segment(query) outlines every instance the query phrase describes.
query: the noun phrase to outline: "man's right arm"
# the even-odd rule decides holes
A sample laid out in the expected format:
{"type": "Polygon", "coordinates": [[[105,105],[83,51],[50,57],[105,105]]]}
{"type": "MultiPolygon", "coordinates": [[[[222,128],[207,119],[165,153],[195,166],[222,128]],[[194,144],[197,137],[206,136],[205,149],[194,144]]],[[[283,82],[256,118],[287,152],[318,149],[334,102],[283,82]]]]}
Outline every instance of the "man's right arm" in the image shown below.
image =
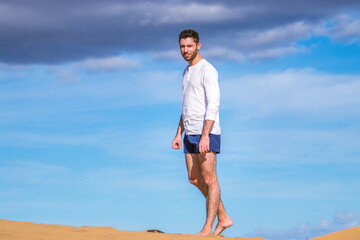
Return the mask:
{"type": "Polygon", "coordinates": [[[182,141],[182,134],[184,130],[184,128],[182,116],[181,116],[179,124],[176,135],[172,143],[172,148],[174,149],[178,149],[182,148],[181,139],[182,141]]]}

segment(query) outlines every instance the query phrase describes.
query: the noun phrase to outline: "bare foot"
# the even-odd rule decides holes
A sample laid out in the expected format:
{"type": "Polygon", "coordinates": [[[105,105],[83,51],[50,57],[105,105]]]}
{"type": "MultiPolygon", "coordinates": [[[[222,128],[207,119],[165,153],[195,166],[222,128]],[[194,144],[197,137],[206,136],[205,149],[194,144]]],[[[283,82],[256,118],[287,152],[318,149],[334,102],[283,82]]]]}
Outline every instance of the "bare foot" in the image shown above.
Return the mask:
{"type": "Polygon", "coordinates": [[[211,229],[207,230],[208,229],[203,229],[203,230],[196,234],[194,235],[197,236],[206,236],[210,235],[212,230],[211,229]]]}
{"type": "Polygon", "coordinates": [[[225,221],[218,222],[218,223],[213,234],[215,235],[219,235],[227,228],[232,226],[233,224],[233,222],[230,218],[225,221]]]}

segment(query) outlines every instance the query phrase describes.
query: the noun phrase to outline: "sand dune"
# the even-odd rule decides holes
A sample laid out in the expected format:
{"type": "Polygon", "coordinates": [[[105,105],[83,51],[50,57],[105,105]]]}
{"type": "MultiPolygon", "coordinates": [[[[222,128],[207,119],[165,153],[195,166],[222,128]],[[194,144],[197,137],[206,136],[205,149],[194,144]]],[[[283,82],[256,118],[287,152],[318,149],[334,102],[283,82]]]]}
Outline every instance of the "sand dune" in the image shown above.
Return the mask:
{"type": "MultiPolygon", "coordinates": [[[[226,240],[265,240],[262,238],[239,238],[241,237],[232,238],[224,237],[224,238],[212,236],[199,238],[192,235],[183,235],[143,231],[138,232],[130,231],[121,231],[111,227],[89,227],[85,226],[81,227],[66,226],[60,225],[37,224],[29,222],[19,222],[0,219],[0,239],[3,240],[188,240],[197,239],[207,240],[220,238],[226,240]]],[[[360,227],[349,229],[313,239],[314,240],[360,240],[360,227]]]]}
{"type": "Polygon", "coordinates": [[[360,240],[360,226],[357,227],[329,234],[324,236],[311,239],[312,240],[360,240]]]}

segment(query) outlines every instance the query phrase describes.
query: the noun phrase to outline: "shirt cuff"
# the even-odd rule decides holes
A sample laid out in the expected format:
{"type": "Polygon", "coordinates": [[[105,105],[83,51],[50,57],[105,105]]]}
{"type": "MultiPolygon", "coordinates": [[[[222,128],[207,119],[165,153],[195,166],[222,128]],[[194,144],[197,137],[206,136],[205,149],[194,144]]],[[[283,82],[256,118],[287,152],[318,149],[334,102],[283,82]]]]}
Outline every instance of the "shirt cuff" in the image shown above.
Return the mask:
{"type": "Polygon", "coordinates": [[[207,110],[205,116],[205,120],[211,120],[215,121],[217,116],[218,111],[207,110]]]}

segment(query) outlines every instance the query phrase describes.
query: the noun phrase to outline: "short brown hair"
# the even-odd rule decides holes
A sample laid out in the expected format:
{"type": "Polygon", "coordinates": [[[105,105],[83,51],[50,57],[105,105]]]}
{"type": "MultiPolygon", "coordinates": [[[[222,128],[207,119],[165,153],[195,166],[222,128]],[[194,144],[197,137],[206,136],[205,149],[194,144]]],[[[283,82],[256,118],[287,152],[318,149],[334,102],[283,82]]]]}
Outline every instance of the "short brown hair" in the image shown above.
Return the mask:
{"type": "Polygon", "coordinates": [[[199,42],[199,35],[195,30],[191,29],[185,29],[187,30],[183,30],[179,35],[179,43],[181,39],[189,38],[189,37],[193,38],[194,42],[197,43],[199,42]]]}

